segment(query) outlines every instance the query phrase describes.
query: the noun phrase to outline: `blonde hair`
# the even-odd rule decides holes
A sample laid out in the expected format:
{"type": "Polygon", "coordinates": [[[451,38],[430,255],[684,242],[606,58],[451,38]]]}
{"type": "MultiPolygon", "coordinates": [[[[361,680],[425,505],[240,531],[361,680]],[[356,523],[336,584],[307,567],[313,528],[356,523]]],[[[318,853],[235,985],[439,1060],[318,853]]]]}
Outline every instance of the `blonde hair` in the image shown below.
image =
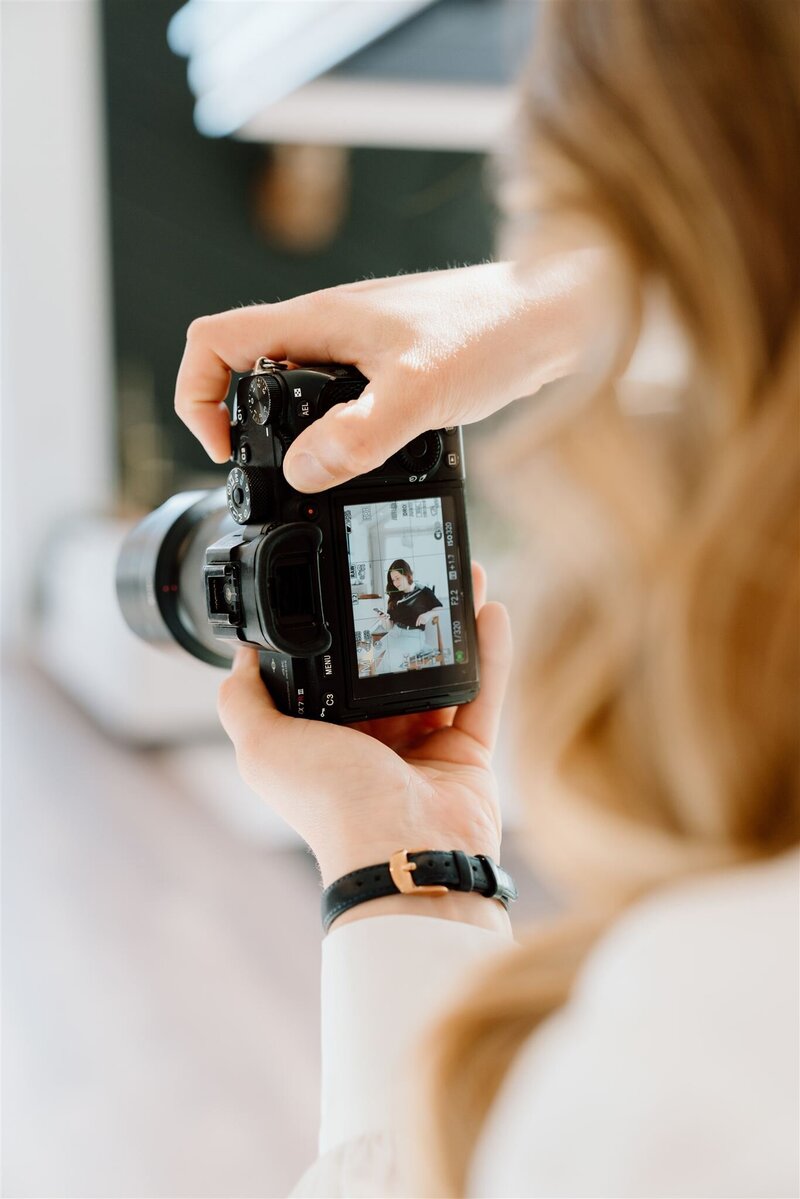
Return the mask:
{"type": "Polygon", "coordinates": [[[540,403],[503,447],[506,474],[518,465],[514,510],[546,515],[535,542],[572,550],[558,561],[557,603],[537,607],[526,651],[522,771],[528,792],[527,840],[547,847],[551,869],[578,893],[571,916],[524,934],[521,947],[498,956],[490,991],[479,985],[429,1033],[415,1067],[420,1195],[463,1196],[472,1151],[498,1088],[525,1039],[566,999],[583,958],[602,927],[635,897],[688,875],[774,855],[797,843],[800,829],[796,719],[800,609],[798,387],[800,376],[800,103],[798,22],[795,5],[772,0],[550,0],[524,93],[525,150],[515,194],[516,221],[535,215],[537,232],[590,223],[614,246],[629,299],[627,338],[635,340],[638,304],[653,279],[662,283],[693,350],[691,375],[671,409],[647,417],[630,411],[608,379],[568,403],[559,395],[540,403]]]}

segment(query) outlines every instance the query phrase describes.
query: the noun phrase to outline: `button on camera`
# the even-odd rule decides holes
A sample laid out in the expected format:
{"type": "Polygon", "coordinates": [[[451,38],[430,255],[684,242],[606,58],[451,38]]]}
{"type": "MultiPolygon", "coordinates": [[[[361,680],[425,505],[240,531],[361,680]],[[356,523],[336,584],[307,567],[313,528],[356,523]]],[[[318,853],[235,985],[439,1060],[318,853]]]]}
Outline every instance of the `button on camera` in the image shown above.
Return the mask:
{"type": "Polygon", "coordinates": [[[267,519],[269,512],[269,494],[267,484],[262,471],[254,468],[235,466],[229,473],[226,486],[226,495],[229,511],[238,524],[257,523],[267,519]]]}
{"type": "Polygon", "coordinates": [[[443,442],[440,432],[432,431],[421,435],[413,440],[398,452],[397,458],[405,469],[412,475],[417,477],[426,476],[435,470],[440,465],[443,448],[443,442]]]}
{"type": "MultiPolygon", "coordinates": [[[[264,426],[279,415],[282,392],[280,383],[273,373],[265,373],[251,376],[247,384],[244,399],[246,410],[245,415],[249,415],[252,422],[259,426],[264,426]]],[[[241,392],[238,404],[242,405],[241,392]]]]}

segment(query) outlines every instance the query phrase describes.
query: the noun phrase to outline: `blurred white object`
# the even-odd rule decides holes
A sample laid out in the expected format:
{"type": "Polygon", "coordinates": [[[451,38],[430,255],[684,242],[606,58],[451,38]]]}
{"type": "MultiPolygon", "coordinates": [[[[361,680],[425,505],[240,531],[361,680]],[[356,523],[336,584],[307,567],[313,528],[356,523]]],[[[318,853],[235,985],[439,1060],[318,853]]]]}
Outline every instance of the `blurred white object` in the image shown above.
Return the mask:
{"type": "Polygon", "coordinates": [[[114,377],[111,339],[110,260],[104,148],[100,5],[93,0],[54,4],[2,3],[2,280],[3,536],[2,635],[4,648],[32,639],[30,584],[41,556],[42,543],[54,521],[71,514],[106,509],[113,500],[114,449],[114,377]]]}
{"type": "Polygon", "coordinates": [[[200,662],[178,647],[161,649],[143,642],[128,629],[118,606],[115,588],[116,557],[130,523],[116,520],[88,517],[57,526],[41,558],[48,564],[40,577],[41,609],[39,628],[32,640],[35,657],[44,670],[89,713],[100,726],[126,740],[148,744],[159,744],[219,732],[216,708],[217,690],[223,675],[219,669],[200,662]]]}
{"type": "Polygon", "coordinates": [[[517,105],[514,83],[526,57],[535,23],[536,0],[449,0],[448,4],[427,0],[188,0],[170,22],[167,39],[172,50],[188,59],[187,80],[196,99],[194,122],[205,136],[226,136],[273,145],[284,143],[433,149],[482,153],[494,149],[511,124],[517,105]]]}
{"type": "Polygon", "coordinates": [[[256,112],[280,100],[366,46],[428,5],[434,0],[383,0],[379,4],[350,0],[254,0],[231,0],[223,5],[216,0],[190,0],[173,16],[167,32],[171,50],[189,58],[188,81],[197,100],[194,119],[198,130],[213,137],[233,134],[256,112]]]}
{"type": "Polygon", "coordinates": [[[495,147],[511,123],[517,106],[512,89],[488,84],[459,86],[454,84],[348,79],[326,76],[255,114],[236,131],[239,140],[263,143],[307,141],[312,129],[314,142],[361,146],[483,152],[495,147]]]}
{"type": "Polygon", "coordinates": [[[130,524],[122,521],[87,518],[71,522],[56,530],[46,552],[47,569],[41,580],[42,604],[39,630],[33,641],[34,654],[40,667],[104,730],[131,744],[161,748],[157,757],[162,773],[194,801],[201,803],[241,839],[275,848],[301,846],[298,835],[241,781],[232,747],[218,722],[216,702],[223,671],[198,660],[178,646],[154,647],[136,637],[125,623],[117,602],[114,579],[117,553],[130,524]]]}
{"type": "Polygon", "coordinates": [[[221,741],[189,743],[171,748],[160,755],[160,762],[164,776],[178,785],[180,789],[206,808],[240,840],[274,849],[302,848],[304,843],[298,834],[260,797],[245,784],[238,773],[234,749],[226,736],[221,741]]]}

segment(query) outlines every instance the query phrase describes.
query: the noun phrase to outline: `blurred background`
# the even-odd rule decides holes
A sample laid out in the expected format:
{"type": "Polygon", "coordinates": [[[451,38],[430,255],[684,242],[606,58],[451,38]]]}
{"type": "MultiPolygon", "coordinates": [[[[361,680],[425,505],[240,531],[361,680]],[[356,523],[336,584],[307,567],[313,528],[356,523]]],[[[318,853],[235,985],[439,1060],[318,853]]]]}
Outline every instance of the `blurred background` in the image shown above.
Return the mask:
{"type": "MultiPolygon", "coordinates": [[[[492,256],[495,230],[490,161],[514,114],[513,84],[536,30],[534,0],[189,0],[2,0],[2,437],[3,1193],[10,1196],[268,1196],[284,1194],[315,1155],[318,1105],[319,885],[314,861],[292,833],[241,785],[214,710],[220,673],[177,651],[171,655],[138,642],[121,622],[112,578],[117,547],[129,524],[179,489],[220,485],[222,478],[172,412],[173,388],[188,323],[198,315],[258,301],[272,301],[356,278],[479,262],[492,256]]],[[[473,486],[470,503],[474,554],[502,576],[505,532],[473,486]]],[[[547,905],[515,848],[513,807],[508,803],[505,863],[522,881],[521,919],[547,905]]],[[[468,430],[468,456],[489,433],[483,427],[468,430]]]]}

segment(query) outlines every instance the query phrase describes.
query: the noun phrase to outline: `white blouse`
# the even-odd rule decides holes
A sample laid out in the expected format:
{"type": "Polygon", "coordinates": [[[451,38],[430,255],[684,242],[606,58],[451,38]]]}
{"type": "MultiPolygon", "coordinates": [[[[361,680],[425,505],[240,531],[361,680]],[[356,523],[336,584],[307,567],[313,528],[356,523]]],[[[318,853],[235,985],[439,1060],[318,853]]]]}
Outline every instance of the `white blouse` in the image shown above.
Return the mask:
{"type": "MultiPolygon", "coordinates": [[[[475,1197],[649,1197],[796,1197],[800,1192],[797,1133],[800,1128],[800,855],[792,853],[766,863],[675,886],[633,906],[598,943],[585,964],[570,1002],[529,1038],[507,1074],[485,1124],[471,1164],[466,1194],[475,1197]]],[[[468,924],[412,915],[377,916],[333,929],[322,945],[322,1091],[319,1154],[290,1194],[294,1197],[411,1198],[401,1112],[414,1088],[403,1069],[412,1043],[433,1016],[457,997],[461,980],[483,973],[491,986],[493,954],[510,949],[503,936],[468,924]]]]}

